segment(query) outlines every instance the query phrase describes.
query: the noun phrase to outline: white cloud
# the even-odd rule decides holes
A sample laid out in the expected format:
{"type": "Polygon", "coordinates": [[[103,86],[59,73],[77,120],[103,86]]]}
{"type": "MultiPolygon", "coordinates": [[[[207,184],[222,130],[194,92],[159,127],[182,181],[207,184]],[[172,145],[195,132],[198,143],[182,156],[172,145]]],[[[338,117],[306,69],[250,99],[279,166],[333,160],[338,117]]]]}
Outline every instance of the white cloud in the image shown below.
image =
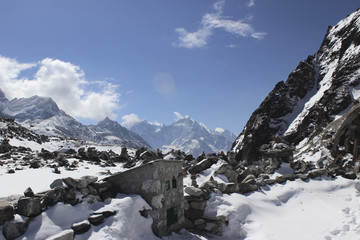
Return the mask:
{"type": "MultiPolygon", "coordinates": [[[[206,46],[209,38],[213,33],[214,29],[221,29],[226,31],[232,34],[237,35],[243,37],[251,37],[259,39],[264,37],[265,33],[257,32],[255,30],[250,24],[245,22],[242,20],[232,20],[227,17],[222,16],[222,10],[225,4],[225,0],[220,0],[213,5],[213,7],[216,12],[214,13],[207,13],[203,16],[200,27],[196,32],[190,32],[183,28],[178,28],[174,30],[179,33],[179,37],[178,42],[173,44],[175,46],[189,48],[198,48],[206,46]]],[[[253,4],[256,2],[252,1],[248,4],[253,4]]]]}
{"type": "Polygon", "coordinates": [[[132,113],[132,114],[125,115],[122,117],[123,123],[122,121],[122,125],[124,125],[129,128],[130,127],[136,123],[143,121],[143,120],[139,118],[136,114],[132,113]]]}
{"type": "Polygon", "coordinates": [[[255,0],[249,0],[248,5],[248,7],[252,7],[255,6],[255,0]]]}
{"type": "Polygon", "coordinates": [[[179,34],[179,42],[172,45],[176,46],[188,48],[197,48],[205,46],[207,44],[207,40],[212,34],[212,30],[206,27],[204,27],[195,32],[189,32],[183,28],[177,28],[176,30],[179,34]]]}
{"type": "Polygon", "coordinates": [[[69,62],[65,62],[57,59],[46,58],[36,64],[32,63],[20,63],[13,59],[0,56],[0,87],[4,92],[6,97],[10,99],[17,97],[30,97],[36,95],[46,97],[50,97],[57,103],[60,108],[73,117],[90,118],[88,119],[100,120],[106,117],[116,118],[114,111],[118,108],[120,94],[116,93],[117,86],[111,83],[103,81],[97,82],[90,82],[86,81],[84,72],[77,66],[69,62]],[[31,79],[25,78],[19,78],[21,71],[37,67],[35,75],[31,79]],[[94,91],[88,90],[91,85],[96,85],[93,87],[100,90],[94,91]]]}

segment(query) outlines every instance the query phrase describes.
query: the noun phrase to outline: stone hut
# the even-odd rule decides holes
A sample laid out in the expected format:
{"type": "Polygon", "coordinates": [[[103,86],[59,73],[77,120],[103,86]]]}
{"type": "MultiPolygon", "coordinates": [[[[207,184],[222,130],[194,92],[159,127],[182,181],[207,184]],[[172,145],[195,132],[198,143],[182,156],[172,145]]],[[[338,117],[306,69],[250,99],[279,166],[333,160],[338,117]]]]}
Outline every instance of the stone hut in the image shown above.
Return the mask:
{"type": "Polygon", "coordinates": [[[183,165],[182,161],[157,160],[109,177],[104,179],[110,183],[110,187],[113,193],[139,194],[152,208],[148,213],[152,216],[153,220],[152,229],[155,235],[161,237],[165,235],[169,235],[172,231],[180,230],[184,224],[184,204],[183,181],[183,175],[182,173],[183,165]]]}

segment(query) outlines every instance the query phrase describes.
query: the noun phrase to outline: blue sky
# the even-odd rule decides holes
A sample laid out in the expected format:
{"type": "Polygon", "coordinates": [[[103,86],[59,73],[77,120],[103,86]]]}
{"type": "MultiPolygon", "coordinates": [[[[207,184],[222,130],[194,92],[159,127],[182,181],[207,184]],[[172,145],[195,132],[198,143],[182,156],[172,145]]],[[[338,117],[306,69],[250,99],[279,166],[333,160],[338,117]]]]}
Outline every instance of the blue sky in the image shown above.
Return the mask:
{"type": "Polygon", "coordinates": [[[102,0],[65,0],[59,1],[37,0],[0,0],[0,79],[1,87],[8,98],[25,97],[36,94],[53,97],[61,108],[84,123],[95,123],[108,115],[119,122],[141,119],[168,124],[175,120],[174,112],[187,115],[213,129],[217,127],[227,128],[239,134],[252,113],[272,89],[278,81],[285,80],[298,63],[317,51],[325,35],[328,25],[334,25],[360,6],[358,0],[303,0],[299,1],[279,0],[180,0],[102,0]]]}

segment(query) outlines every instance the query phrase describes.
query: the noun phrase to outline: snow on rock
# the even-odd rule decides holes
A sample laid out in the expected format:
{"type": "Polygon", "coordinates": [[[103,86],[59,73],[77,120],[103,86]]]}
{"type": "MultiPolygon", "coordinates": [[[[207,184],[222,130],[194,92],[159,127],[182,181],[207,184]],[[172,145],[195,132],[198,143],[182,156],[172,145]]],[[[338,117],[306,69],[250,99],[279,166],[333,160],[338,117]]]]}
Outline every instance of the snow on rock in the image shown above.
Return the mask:
{"type": "Polygon", "coordinates": [[[84,203],[73,206],[68,204],[58,203],[32,220],[29,225],[27,232],[18,239],[45,239],[61,232],[64,230],[71,229],[71,224],[87,220],[92,212],[100,212],[108,210],[116,210],[117,212],[114,216],[107,218],[103,224],[98,226],[91,226],[91,229],[87,232],[80,235],[76,235],[76,239],[80,240],[83,239],[158,239],[151,231],[152,218],[145,218],[141,216],[139,211],[146,209],[151,209],[149,205],[138,195],[134,195],[130,196],[122,194],[118,194],[116,198],[105,200],[105,202],[97,202],[93,204],[84,203]]]}

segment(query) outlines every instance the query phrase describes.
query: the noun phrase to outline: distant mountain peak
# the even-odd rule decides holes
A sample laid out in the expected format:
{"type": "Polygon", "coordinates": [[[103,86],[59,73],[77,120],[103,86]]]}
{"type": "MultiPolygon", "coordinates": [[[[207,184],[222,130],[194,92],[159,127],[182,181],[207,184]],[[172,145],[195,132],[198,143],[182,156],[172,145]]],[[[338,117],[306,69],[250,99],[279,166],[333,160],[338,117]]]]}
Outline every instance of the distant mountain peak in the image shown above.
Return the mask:
{"type": "Polygon", "coordinates": [[[210,131],[205,125],[196,121],[188,116],[184,116],[176,112],[175,113],[176,117],[175,122],[169,125],[155,124],[145,120],[134,123],[127,127],[132,131],[138,134],[155,149],[159,148],[165,151],[169,151],[172,149],[178,149],[183,151],[188,154],[192,154],[195,156],[200,155],[203,151],[207,153],[226,151],[230,149],[232,143],[237,136],[229,131],[225,134],[220,134],[214,131],[210,131]]]}

